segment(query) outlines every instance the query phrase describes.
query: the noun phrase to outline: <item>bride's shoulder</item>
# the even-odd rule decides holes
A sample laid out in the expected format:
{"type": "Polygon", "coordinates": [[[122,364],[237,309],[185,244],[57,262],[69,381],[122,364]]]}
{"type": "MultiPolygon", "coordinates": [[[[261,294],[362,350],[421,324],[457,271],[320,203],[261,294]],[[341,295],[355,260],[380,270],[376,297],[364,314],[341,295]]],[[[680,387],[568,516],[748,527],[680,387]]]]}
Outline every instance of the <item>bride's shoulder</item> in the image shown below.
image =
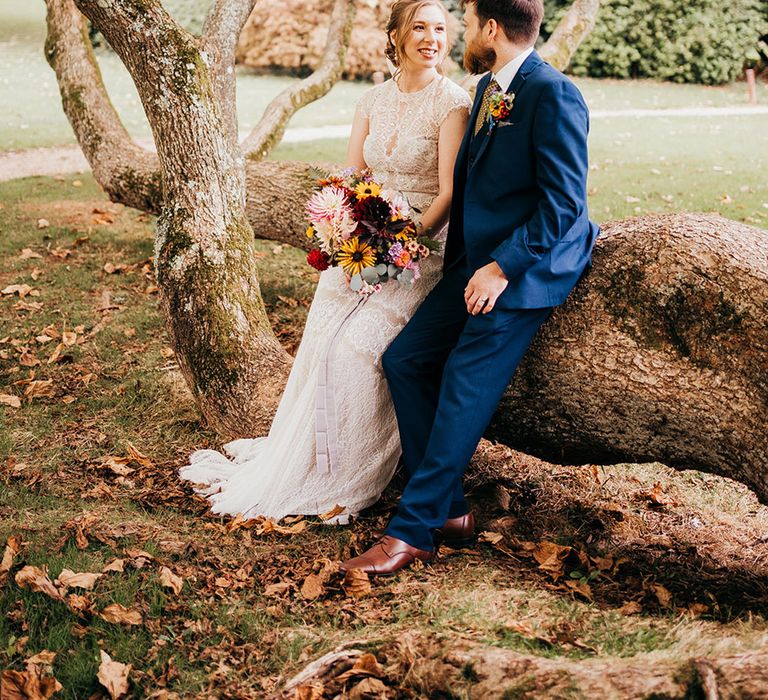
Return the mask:
{"type": "Polygon", "coordinates": [[[445,114],[457,109],[465,109],[469,111],[472,105],[472,99],[465,89],[446,76],[441,76],[437,88],[436,101],[436,105],[439,111],[445,114]]]}
{"type": "Polygon", "coordinates": [[[371,86],[364,91],[358,100],[358,106],[362,109],[364,114],[370,114],[375,103],[391,92],[394,80],[390,79],[381,83],[371,86]]]}

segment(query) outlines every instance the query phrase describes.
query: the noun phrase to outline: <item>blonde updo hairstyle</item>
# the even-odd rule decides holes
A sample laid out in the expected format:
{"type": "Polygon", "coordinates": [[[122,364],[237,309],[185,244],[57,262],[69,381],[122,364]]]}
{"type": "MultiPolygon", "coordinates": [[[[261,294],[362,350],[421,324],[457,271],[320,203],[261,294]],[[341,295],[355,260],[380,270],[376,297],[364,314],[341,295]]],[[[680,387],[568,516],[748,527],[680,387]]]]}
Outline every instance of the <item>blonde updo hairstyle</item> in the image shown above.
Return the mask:
{"type": "MultiPolygon", "coordinates": [[[[386,29],[387,37],[387,46],[384,54],[396,68],[399,73],[402,69],[405,58],[405,43],[412,29],[417,12],[424,6],[436,6],[444,13],[446,21],[446,50],[443,59],[450,53],[452,43],[450,15],[444,5],[438,0],[395,0],[386,29]]],[[[442,73],[442,63],[437,66],[437,70],[442,73]]]]}

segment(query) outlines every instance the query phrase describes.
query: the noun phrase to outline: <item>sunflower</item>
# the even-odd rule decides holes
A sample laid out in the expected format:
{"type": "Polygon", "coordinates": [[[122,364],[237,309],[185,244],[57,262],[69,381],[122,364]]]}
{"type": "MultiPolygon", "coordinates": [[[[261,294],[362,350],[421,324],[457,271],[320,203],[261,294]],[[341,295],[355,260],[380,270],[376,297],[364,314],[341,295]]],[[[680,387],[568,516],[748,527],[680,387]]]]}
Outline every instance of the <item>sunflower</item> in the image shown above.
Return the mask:
{"type": "Polygon", "coordinates": [[[373,182],[359,182],[354,191],[359,201],[369,197],[378,197],[381,192],[381,187],[377,184],[373,182]]]}
{"type": "Polygon", "coordinates": [[[375,251],[371,246],[366,243],[360,241],[359,237],[352,237],[341,245],[337,258],[339,264],[348,275],[353,276],[360,273],[364,268],[371,267],[376,263],[375,251]]]}

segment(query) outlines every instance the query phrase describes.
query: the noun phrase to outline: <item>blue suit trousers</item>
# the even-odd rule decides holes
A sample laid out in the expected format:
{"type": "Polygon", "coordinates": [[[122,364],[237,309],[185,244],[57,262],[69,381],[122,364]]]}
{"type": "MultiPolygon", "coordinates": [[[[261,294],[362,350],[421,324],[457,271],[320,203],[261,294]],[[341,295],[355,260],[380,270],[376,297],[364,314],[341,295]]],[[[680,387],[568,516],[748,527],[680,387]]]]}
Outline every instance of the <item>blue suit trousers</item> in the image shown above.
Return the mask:
{"type": "Polygon", "coordinates": [[[467,513],[462,484],[464,472],[509,382],[536,333],[552,312],[552,308],[520,309],[496,308],[488,314],[468,315],[463,293],[470,276],[464,260],[452,265],[384,354],[382,360],[396,412],[401,439],[404,463],[409,478],[396,513],[385,532],[423,550],[433,550],[432,532],[450,518],[467,513]]]}

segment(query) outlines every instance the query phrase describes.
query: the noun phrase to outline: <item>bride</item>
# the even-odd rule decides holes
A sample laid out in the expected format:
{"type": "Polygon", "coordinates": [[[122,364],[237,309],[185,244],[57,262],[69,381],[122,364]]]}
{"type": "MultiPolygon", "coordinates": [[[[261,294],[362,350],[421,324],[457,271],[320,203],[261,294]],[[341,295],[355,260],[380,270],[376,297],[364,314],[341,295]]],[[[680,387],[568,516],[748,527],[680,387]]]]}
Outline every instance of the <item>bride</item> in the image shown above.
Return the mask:
{"type": "MultiPolygon", "coordinates": [[[[420,278],[411,288],[392,281],[368,298],[352,293],[340,266],[322,272],[288,382],[267,438],[234,440],[223,447],[232,459],[212,450],[196,451],[179,474],[209,500],[213,513],[280,519],[288,515],[317,515],[344,508],[334,521],[342,523],[377,501],[393,475],[400,455],[399,435],[393,407],[381,365],[381,355],[442,275],[442,256],[433,253],[422,262],[420,278]]],[[[385,189],[403,193],[419,219],[421,232],[444,242],[451,197],[454,162],[467,124],[471,102],[467,93],[439,72],[448,51],[447,12],[438,0],[396,0],[387,28],[387,56],[397,69],[393,78],[366,91],[357,106],[348,148],[347,167],[368,168],[385,189]]]]}

